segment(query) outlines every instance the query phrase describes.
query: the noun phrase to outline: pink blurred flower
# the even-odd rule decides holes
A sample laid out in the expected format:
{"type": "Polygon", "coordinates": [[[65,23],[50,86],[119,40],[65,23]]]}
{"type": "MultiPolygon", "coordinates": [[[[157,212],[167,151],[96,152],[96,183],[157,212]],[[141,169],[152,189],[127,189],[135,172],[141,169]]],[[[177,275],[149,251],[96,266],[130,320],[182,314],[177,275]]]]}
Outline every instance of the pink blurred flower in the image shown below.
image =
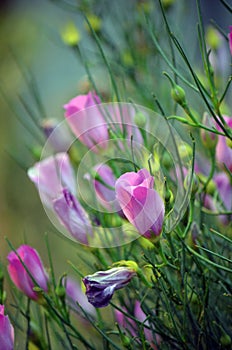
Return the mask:
{"type": "Polygon", "coordinates": [[[67,153],[59,153],[53,156],[46,158],[39,162],[35,163],[35,165],[28,170],[28,175],[31,180],[36,186],[40,194],[42,203],[49,208],[53,210],[53,200],[57,198],[61,194],[64,187],[67,187],[72,193],[76,193],[76,186],[75,179],[72,167],[67,153]]]}
{"type": "Polygon", "coordinates": [[[116,197],[126,218],[136,227],[140,234],[149,239],[160,234],[162,230],[165,209],[164,208],[164,203],[160,196],[154,189],[154,179],[146,169],[142,169],[137,172],[129,172],[122,175],[116,182],[115,188],[116,190],[116,197]]]}
{"type": "MultiPolygon", "coordinates": [[[[216,174],[213,179],[216,185],[217,190],[219,195],[219,199],[214,198],[211,196],[207,194],[205,197],[204,206],[212,211],[216,212],[219,211],[232,211],[232,186],[230,182],[230,180],[226,173],[221,172],[221,173],[216,174]]],[[[231,222],[231,215],[219,215],[219,219],[223,225],[225,225],[231,222]]]]}
{"type": "Polygon", "coordinates": [[[81,286],[78,282],[73,279],[69,277],[67,277],[64,282],[64,285],[66,289],[66,296],[67,302],[71,309],[72,309],[83,315],[82,312],[78,306],[77,303],[79,303],[82,308],[89,314],[93,316],[96,316],[96,311],[94,307],[89,303],[87,298],[85,294],[82,290],[81,286]]]}
{"type": "MultiPolygon", "coordinates": [[[[150,321],[146,320],[147,316],[142,310],[140,302],[136,299],[134,306],[133,312],[132,314],[136,319],[148,327],[144,327],[144,332],[146,340],[148,341],[152,349],[157,349],[157,347],[154,342],[154,337],[152,332],[149,328],[149,322],[150,321]]],[[[125,314],[124,314],[118,310],[115,310],[115,314],[116,320],[120,327],[122,327],[126,330],[130,332],[131,336],[136,337],[138,334],[138,327],[135,321],[130,319],[130,318],[125,316],[125,314]]],[[[155,335],[156,339],[156,343],[160,343],[161,339],[159,335],[155,335]]],[[[130,313],[125,307],[123,308],[122,308],[125,312],[130,313]]]]}
{"type": "Polygon", "coordinates": [[[88,244],[88,237],[92,235],[92,228],[91,223],[87,214],[84,209],[76,198],[70,193],[68,189],[63,189],[62,193],[58,198],[54,200],[53,205],[54,210],[57,215],[62,223],[76,240],[83,244],[88,244]]]}
{"type": "Polygon", "coordinates": [[[228,35],[229,41],[229,45],[231,54],[232,56],[232,26],[230,26],[230,31],[228,35]]]}
{"type": "Polygon", "coordinates": [[[36,286],[29,275],[22,263],[23,262],[34,279],[37,283],[40,288],[46,292],[48,291],[48,276],[39,255],[36,250],[31,247],[27,245],[22,245],[17,249],[18,257],[14,251],[10,252],[7,258],[8,260],[8,272],[11,279],[18,289],[22,291],[26,295],[30,298],[34,300],[38,300],[39,296],[32,288],[36,286]],[[21,258],[22,262],[20,261],[19,257],[21,258]]]}
{"type": "Polygon", "coordinates": [[[4,305],[0,305],[0,349],[5,350],[13,350],[14,346],[14,331],[13,326],[12,326],[8,317],[4,315],[4,305]]]}
{"type": "MultiPolygon", "coordinates": [[[[216,148],[216,158],[218,163],[220,167],[224,168],[224,163],[228,169],[232,172],[232,149],[227,145],[225,136],[219,135],[218,140],[218,142],[216,148]]],[[[224,118],[230,128],[232,129],[232,118],[225,116],[224,117],[224,118]]]]}
{"type": "Polygon", "coordinates": [[[65,111],[65,116],[73,132],[78,139],[90,149],[96,152],[100,149],[104,149],[107,145],[106,141],[108,140],[108,130],[106,121],[105,121],[102,113],[98,107],[94,108],[88,108],[101,103],[100,99],[94,92],[90,92],[86,95],[80,95],[72,99],[66,104],[64,106],[65,111]]]}

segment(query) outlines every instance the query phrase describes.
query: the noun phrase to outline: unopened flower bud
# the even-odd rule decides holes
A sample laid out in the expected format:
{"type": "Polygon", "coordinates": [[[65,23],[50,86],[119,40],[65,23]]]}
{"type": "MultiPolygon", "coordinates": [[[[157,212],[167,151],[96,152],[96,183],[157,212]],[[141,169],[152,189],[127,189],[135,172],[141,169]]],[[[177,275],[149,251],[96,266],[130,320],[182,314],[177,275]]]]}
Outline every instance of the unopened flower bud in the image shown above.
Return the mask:
{"type": "Polygon", "coordinates": [[[162,5],[165,10],[167,10],[174,4],[175,0],[161,0],[162,5]]]}
{"type": "MultiPolygon", "coordinates": [[[[89,14],[88,13],[87,18],[90,24],[92,29],[96,32],[99,32],[100,31],[102,26],[102,22],[100,18],[93,14],[89,14]]],[[[87,23],[85,25],[86,30],[89,32],[90,32],[90,29],[87,23]]]]}
{"type": "Polygon", "coordinates": [[[169,189],[168,188],[165,194],[165,203],[169,203],[169,204],[173,203],[174,197],[172,191],[169,189]]]}
{"type": "Polygon", "coordinates": [[[62,299],[65,297],[66,293],[65,287],[62,285],[58,285],[56,288],[55,292],[58,297],[62,299]]]}
{"type": "Polygon", "coordinates": [[[131,346],[131,339],[127,336],[125,334],[121,333],[120,336],[122,344],[125,348],[129,348],[130,350],[131,346]]]}
{"type": "Polygon", "coordinates": [[[232,140],[228,138],[226,138],[226,143],[228,147],[232,149],[232,140]]]}
{"type": "Polygon", "coordinates": [[[34,146],[33,148],[32,146],[31,152],[32,150],[32,154],[35,160],[39,160],[41,159],[42,147],[40,146],[34,146]]]}
{"type": "MultiPolygon", "coordinates": [[[[208,194],[212,195],[214,194],[216,190],[216,186],[215,182],[211,179],[208,183],[206,189],[205,187],[205,192],[208,194]]],[[[200,180],[200,181],[203,185],[204,187],[204,185],[207,181],[207,177],[204,175],[200,173],[199,172],[198,177],[200,180]]]]}
{"type": "Polygon", "coordinates": [[[74,46],[78,45],[81,39],[80,33],[77,28],[73,22],[69,22],[63,30],[61,34],[61,36],[63,40],[63,42],[69,46],[74,46]]]}
{"type": "Polygon", "coordinates": [[[182,143],[182,144],[178,146],[178,148],[179,154],[181,159],[186,158],[191,158],[192,156],[192,149],[190,145],[186,143],[182,143]]]}
{"type": "Polygon", "coordinates": [[[168,152],[164,152],[164,154],[162,156],[162,163],[164,167],[168,170],[173,166],[173,162],[169,153],[168,152]]]}
{"type": "Polygon", "coordinates": [[[191,188],[191,192],[193,196],[197,191],[199,187],[199,182],[198,178],[195,173],[193,173],[192,178],[191,180],[191,174],[189,172],[185,178],[184,183],[184,187],[186,190],[190,187],[188,186],[192,186],[191,188]],[[190,182],[191,181],[191,184],[190,182]]]}
{"type": "Polygon", "coordinates": [[[138,127],[143,128],[146,124],[146,117],[142,112],[138,112],[137,114],[136,112],[134,119],[135,123],[138,127]]]}
{"type": "Polygon", "coordinates": [[[220,339],[220,344],[221,344],[223,349],[230,349],[230,347],[232,343],[231,337],[227,334],[226,333],[222,335],[220,339]]]}
{"type": "Polygon", "coordinates": [[[219,47],[221,43],[221,37],[219,33],[214,27],[210,26],[207,28],[206,37],[206,41],[207,43],[212,49],[217,50],[219,47]]]}
{"type": "Polygon", "coordinates": [[[186,97],[184,89],[178,85],[174,84],[171,90],[171,95],[174,101],[181,105],[182,106],[186,104],[186,97]]]}

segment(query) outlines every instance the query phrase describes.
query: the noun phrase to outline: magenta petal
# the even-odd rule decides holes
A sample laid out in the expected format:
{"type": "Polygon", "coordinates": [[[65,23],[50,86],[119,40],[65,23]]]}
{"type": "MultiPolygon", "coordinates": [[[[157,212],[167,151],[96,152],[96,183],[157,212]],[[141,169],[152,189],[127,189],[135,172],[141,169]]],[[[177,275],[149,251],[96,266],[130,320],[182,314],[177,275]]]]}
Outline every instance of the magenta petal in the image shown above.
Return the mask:
{"type": "Polygon", "coordinates": [[[11,278],[11,279],[18,289],[20,290],[31,299],[36,300],[37,298],[37,294],[33,290],[34,285],[26,271],[23,266],[19,260],[11,260],[11,262],[9,257],[8,259],[10,263],[8,267],[8,272],[11,278]]]}
{"type": "Polygon", "coordinates": [[[153,188],[154,179],[146,169],[142,169],[137,173],[132,172],[124,174],[118,179],[115,186],[116,190],[116,197],[118,200],[124,214],[131,223],[136,227],[139,232],[147,238],[151,238],[153,234],[157,236],[161,233],[164,217],[165,210],[163,201],[157,192],[153,188]]]}
{"type": "Polygon", "coordinates": [[[4,315],[4,305],[0,305],[0,349],[5,350],[13,350],[14,346],[14,331],[13,326],[12,326],[8,317],[4,315]]]}
{"type": "MultiPolygon", "coordinates": [[[[35,285],[26,269],[24,267],[19,258],[15,252],[10,252],[7,258],[9,263],[8,266],[8,271],[11,279],[18,289],[19,289],[30,298],[36,300],[38,299],[38,294],[32,290],[35,285]]],[[[41,260],[36,250],[31,247],[27,245],[21,245],[17,250],[18,254],[30,273],[36,281],[41,289],[48,292],[48,287],[47,285],[48,281],[48,277],[41,260]]]]}
{"type": "Polygon", "coordinates": [[[78,139],[90,149],[96,152],[100,149],[106,147],[108,139],[108,129],[107,124],[102,113],[99,108],[88,108],[94,106],[101,103],[100,98],[94,93],[90,92],[86,95],[82,95],[78,96],[70,101],[64,107],[66,110],[65,115],[70,126],[73,132],[78,139]]]}

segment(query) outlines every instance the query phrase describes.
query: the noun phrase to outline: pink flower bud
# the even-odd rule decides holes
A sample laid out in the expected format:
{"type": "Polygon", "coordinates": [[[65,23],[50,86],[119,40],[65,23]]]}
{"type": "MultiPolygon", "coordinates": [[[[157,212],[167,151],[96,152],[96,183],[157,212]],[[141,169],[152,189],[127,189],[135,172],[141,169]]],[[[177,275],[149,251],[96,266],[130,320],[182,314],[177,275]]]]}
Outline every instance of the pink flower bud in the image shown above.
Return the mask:
{"type": "Polygon", "coordinates": [[[70,100],[64,107],[66,111],[65,116],[73,132],[79,140],[89,148],[96,152],[100,149],[104,149],[107,145],[106,141],[108,140],[108,130],[106,120],[105,122],[104,117],[99,108],[88,108],[101,103],[100,99],[94,92],[90,92],[86,95],[80,95],[70,100]]]}
{"type": "Polygon", "coordinates": [[[0,349],[5,350],[13,350],[14,346],[14,331],[13,326],[12,326],[8,317],[4,315],[4,305],[0,305],[0,349]]]}
{"type": "Polygon", "coordinates": [[[130,172],[123,174],[117,181],[115,186],[116,192],[116,197],[126,218],[136,227],[140,234],[149,239],[151,239],[154,235],[159,236],[161,232],[164,218],[164,202],[154,188],[154,179],[146,169],[141,169],[138,173],[130,172]]]}
{"type": "Polygon", "coordinates": [[[8,266],[8,272],[11,279],[18,289],[22,291],[26,295],[30,298],[37,301],[39,297],[38,293],[32,289],[37,286],[32,280],[28,272],[28,270],[40,288],[46,292],[48,291],[48,276],[45,270],[42,262],[39,255],[36,250],[31,247],[27,245],[21,245],[17,250],[18,256],[14,251],[10,252],[7,258],[9,263],[8,266]],[[25,268],[22,263],[26,266],[27,270],[25,268]],[[20,261],[19,256],[22,261],[22,262],[20,261]]]}

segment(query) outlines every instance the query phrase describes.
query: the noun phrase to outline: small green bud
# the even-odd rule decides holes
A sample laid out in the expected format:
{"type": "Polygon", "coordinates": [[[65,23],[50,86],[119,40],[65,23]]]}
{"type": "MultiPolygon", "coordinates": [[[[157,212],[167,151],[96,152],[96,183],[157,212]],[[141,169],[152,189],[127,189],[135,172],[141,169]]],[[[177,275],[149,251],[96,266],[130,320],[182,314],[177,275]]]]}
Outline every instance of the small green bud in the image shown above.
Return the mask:
{"type": "Polygon", "coordinates": [[[174,197],[172,191],[169,189],[167,189],[165,193],[165,203],[172,204],[174,199],[174,197]]]}
{"type": "Polygon", "coordinates": [[[228,147],[232,149],[232,140],[228,138],[226,138],[226,143],[228,147]]]}
{"type": "MultiPolygon", "coordinates": [[[[101,30],[102,26],[102,22],[101,18],[100,18],[93,14],[89,14],[88,13],[87,18],[92,28],[95,32],[99,32],[101,30]]],[[[85,27],[88,32],[90,32],[90,29],[87,23],[86,25],[85,23],[85,27]]]]}
{"type": "Polygon", "coordinates": [[[225,333],[221,336],[220,340],[220,344],[224,347],[223,348],[227,347],[225,348],[229,347],[227,348],[229,349],[232,343],[231,337],[227,334],[225,333]]]}
{"type": "Polygon", "coordinates": [[[210,26],[207,28],[206,35],[206,41],[207,43],[212,49],[217,50],[220,46],[222,42],[220,34],[214,27],[210,26]]]}
{"type": "Polygon", "coordinates": [[[167,10],[174,4],[175,0],[161,0],[161,2],[165,10],[167,10]]]}
{"type": "Polygon", "coordinates": [[[134,61],[132,56],[130,52],[128,51],[123,51],[122,55],[121,56],[122,62],[123,62],[125,66],[129,67],[133,67],[134,65],[134,61]]]}
{"type": "Polygon", "coordinates": [[[32,153],[33,157],[37,160],[40,160],[42,151],[42,147],[38,146],[36,146],[32,148],[32,153]]]}
{"type": "Polygon", "coordinates": [[[60,298],[64,298],[66,294],[65,287],[61,285],[58,285],[56,288],[55,292],[58,297],[60,298]]]}
{"type": "Polygon", "coordinates": [[[136,262],[131,260],[121,260],[112,264],[112,267],[126,267],[132,270],[137,273],[139,272],[137,271],[141,271],[140,270],[136,262]]]}
{"type": "Polygon", "coordinates": [[[118,227],[122,225],[122,220],[120,216],[116,214],[106,213],[104,213],[104,220],[103,222],[106,227],[118,227]]]}
{"type": "Polygon", "coordinates": [[[138,112],[137,114],[136,112],[134,119],[135,123],[138,127],[143,128],[146,124],[146,117],[142,112],[138,112]]]}
{"type": "Polygon", "coordinates": [[[79,31],[73,22],[68,22],[61,32],[61,36],[64,43],[67,45],[72,47],[78,45],[81,39],[81,36],[79,31]]]}
{"type": "MultiPolygon", "coordinates": [[[[214,194],[217,188],[216,189],[216,185],[215,182],[211,179],[207,185],[207,186],[205,190],[206,193],[212,195],[214,194]]],[[[204,187],[204,185],[207,181],[207,177],[204,175],[199,173],[198,176],[198,177],[200,181],[203,185],[204,187]]]]}
{"type": "Polygon", "coordinates": [[[174,101],[181,105],[182,106],[186,104],[186,97],[184,89],[180,87],[181,86],[175,84],[172,88],[171,91],[171,95],[174,101]]]}
{"type": "Polygon", "coordinates": [[[173,162],[169,153],[168,152],[164,152],[164,153],[162,157],[162,163],[165,168],[169,170],[172,167],[173,163],[173,162]]]}
{"type": "Polygon", "coordinates": [[[126,348],[131,348],[131,339],[127,336],[126,335],[121,333],[121,336],[120,334],[122,345],[126,348]]]}
{"type": "Polygon", "coordinates": [[[192,185],[191,192],[194,195],[197,191],[199,187],[199,182],[198,178],[195,173],[193,173],[192,180],[191,184],[190,182],[191,178],[191,174],[190,173],[185,177],[184,184],[184,188],[187,190],[188,189],[190,185],[192,185]]]}
{"type": "Polygon", "coordinates": [[[183,143],[178,146],[178,148],[179,154],[181,158],[181,159],[186,158],[191,158],[192,156],[192,150],[191,146],[186,143],[183,143]]]}

